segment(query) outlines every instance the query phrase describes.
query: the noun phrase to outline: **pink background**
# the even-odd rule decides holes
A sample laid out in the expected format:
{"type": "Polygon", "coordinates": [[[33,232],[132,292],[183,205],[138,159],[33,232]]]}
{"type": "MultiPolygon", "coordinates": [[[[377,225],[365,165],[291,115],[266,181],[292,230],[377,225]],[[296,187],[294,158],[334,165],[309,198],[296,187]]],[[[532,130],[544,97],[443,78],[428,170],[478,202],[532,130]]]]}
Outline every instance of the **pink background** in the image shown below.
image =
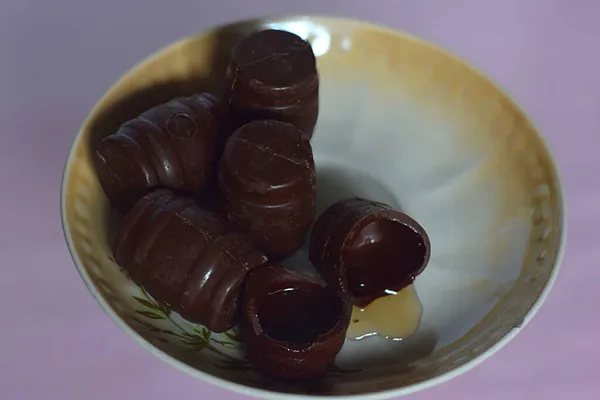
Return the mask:
{"type": "Polygon", "coordinates": [[[595,0],[507,0],[499,1],[307,0],[295,2],[278,0],[251,1],[151,0],[0,0],[0,10],[0,202],[0,399],[31,399],[66,400],[218,398],[222,400],[238,400],[246,398],[192,379],[142,350],[103,313],[78,276],[64,243],[59,216],[59,185],[66,154],[83,118],[107,88],[138,60],[175,39],[227,21],[269,14],[311,13],[358,17],[403,29],[443,45],[462,56],[503,85],[535,119],[554,150],[565,181],[569,211],[569,245],[558,282],[537,317],[514,341],[478,368],[446,384],[412,396],[416,400],[430,400],[448,397],[460,399],[594,399],[600,392],[598,373],[600,312],[600,247],[596,247],[600,231],[600,158],[597,150],[600,146],[600,2],[595,0]]]}

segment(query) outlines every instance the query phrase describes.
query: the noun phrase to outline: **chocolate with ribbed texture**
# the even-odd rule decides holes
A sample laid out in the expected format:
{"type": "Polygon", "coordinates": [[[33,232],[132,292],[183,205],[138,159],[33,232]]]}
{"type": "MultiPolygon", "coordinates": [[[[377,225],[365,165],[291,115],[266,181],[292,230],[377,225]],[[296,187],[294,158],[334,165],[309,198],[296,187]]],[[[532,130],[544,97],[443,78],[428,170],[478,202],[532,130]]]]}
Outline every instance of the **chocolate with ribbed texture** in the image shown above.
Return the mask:
{"type": "Polygon", "coordinates": [[[119,129],[102,140],[97,147],[94,159],[99,180],[104,191],[113,205],[124,211],[128,211],[139,198],[150,191],[160,187],[191,194],[200,192],[211,178],[214,170],[216,142],[221,109],[216,98],[207,92],[184,98],[177,98],[148,110],[137,117],[123,124],[119,129]]]}
{"type": "Polygon", "coordinates": [[[228,141],[219,165],[218,176],[223,208],[230,221],[247,234],[259,249],[272,259],[282,258],[294,252],[303,242],[314,214],[315,206],[315,192],[316,174],[311,145],[307,137],[294,125],[273,120],[261,120],[249,123],[239,128],[228,141]]]}
{"type": "Polygon", "coordinates": [[[221,332],[228,330],[236,324],[238,316],[238,307],[244,281],[249,270],[266,262],[266,257],[254,248],[246,236],[234,230],[222,217],[200,208],[189,198],[177,195],[167,189],[160,189],[141,198],[127,215],[114,244],[115,261],[129,273],[134,282],[141,286],[154,298],[165,303],[188,320],[202,324],[212,331],[221,332]]]}
{"type": "Polygon", "coordinates": [[[294,124],[310,138],[317,122],[319,107],[319,78],[316,66],[316,58],[309,43],[291,32],[270,29],[254,33],[241,40],[233,50],[227,72],[230,114],[238,126],[251,121],[262,119],[273,119],[294,124]]]}

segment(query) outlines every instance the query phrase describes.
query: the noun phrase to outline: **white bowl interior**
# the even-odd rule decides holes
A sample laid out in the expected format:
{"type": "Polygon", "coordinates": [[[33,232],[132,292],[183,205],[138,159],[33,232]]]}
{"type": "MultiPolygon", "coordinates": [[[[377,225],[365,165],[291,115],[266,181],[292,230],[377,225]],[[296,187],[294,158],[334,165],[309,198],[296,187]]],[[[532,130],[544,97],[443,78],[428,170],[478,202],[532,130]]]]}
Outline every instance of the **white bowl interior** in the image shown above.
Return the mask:
{"type": "MultiPolygon", "coordinates": [[[[443,379],[480,359],[514,334],[534,311],[555,274],[563,237],[561,192],[553,162],[535,129],[509,98],[479,73],[445,52],[409,36],[362,23],[332,18],[288,18],[268,21],[252,21],[216,30],[176,43],[135,67],[105,95],[87,120],[73,148],[65,174],[63,197],[63,218],[67,240],[81,274],[95,296],[117,323],[159,356],[197,376],[252,394],[279,396],[278,391],[290,394],[396,396],[443,379]],[[243,353],[235,333],[213,335],[203,327],[189,324],[147,296],[121,272],[111,259],[107,201],[95,176],[90,157],[90,144],[145,108],[188,91],[217,87],[222,72],[214,67],[221,64],[238,35],[265,27],[289,30],[311,41],[317,58],[321,81],[319,121],[312,141],[317,169],[317,203],[318,213],[334,201],[356,195],[394,205],[420,222],[429,234],[432,246],[430,265],[414,284],[423,308],[419,330],[411,337],[400,342],[374,337],[358,341],[346,341],[330,377],[310,385],[288,384],[270,381],[257,375],[243,360],[243,353]]],[[[312,274],[304,248],[286,264],[312,274]]]]}

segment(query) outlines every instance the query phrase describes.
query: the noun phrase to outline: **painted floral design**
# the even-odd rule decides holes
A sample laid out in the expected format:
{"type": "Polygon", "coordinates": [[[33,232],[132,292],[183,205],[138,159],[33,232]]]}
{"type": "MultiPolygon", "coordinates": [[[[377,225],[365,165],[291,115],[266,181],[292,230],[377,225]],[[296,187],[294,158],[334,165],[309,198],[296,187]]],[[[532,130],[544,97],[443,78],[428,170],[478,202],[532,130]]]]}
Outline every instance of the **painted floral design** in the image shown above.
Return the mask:
{"type": "Polygon", "coordinates": [[[177,322],[173,316],[168,306],[161,302],[155,300],[143,289],[141,289],[141,296],[133,296],[134,300],[144,308],[135,311],[136,315],[133,320],[158,336],[158,340],[164,343],[169,343],[169,338],[176,339],[187,346],[193,351],[209,351],[223,358],[235,360],[238,359],[227,352],[227,349],[240,351],[241,345],[237,332],[233,329],[222,334],[217,335],[202,326],[197,326],[187,322],[177,322]],[[152,321],[164,320],[169,322],[176,329],[166,329],[155,326],[152,321]]]}

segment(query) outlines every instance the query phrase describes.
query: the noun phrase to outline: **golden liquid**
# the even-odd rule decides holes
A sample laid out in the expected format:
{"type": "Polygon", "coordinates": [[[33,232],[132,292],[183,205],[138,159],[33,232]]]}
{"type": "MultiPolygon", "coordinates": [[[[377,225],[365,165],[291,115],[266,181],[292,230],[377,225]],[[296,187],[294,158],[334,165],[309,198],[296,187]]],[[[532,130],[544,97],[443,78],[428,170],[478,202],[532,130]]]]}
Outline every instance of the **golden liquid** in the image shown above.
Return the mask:
{"type": "Polygon", "coordinates": [[[352,315],[350,325],[346,337],[357,340],[376,335],[389,340],[400,340],[408,338],[415,333],[419,325],[422,312],[422,306],[412,285],[394,294],[378,298],[364,308],[353,307],[352,315]]]}

